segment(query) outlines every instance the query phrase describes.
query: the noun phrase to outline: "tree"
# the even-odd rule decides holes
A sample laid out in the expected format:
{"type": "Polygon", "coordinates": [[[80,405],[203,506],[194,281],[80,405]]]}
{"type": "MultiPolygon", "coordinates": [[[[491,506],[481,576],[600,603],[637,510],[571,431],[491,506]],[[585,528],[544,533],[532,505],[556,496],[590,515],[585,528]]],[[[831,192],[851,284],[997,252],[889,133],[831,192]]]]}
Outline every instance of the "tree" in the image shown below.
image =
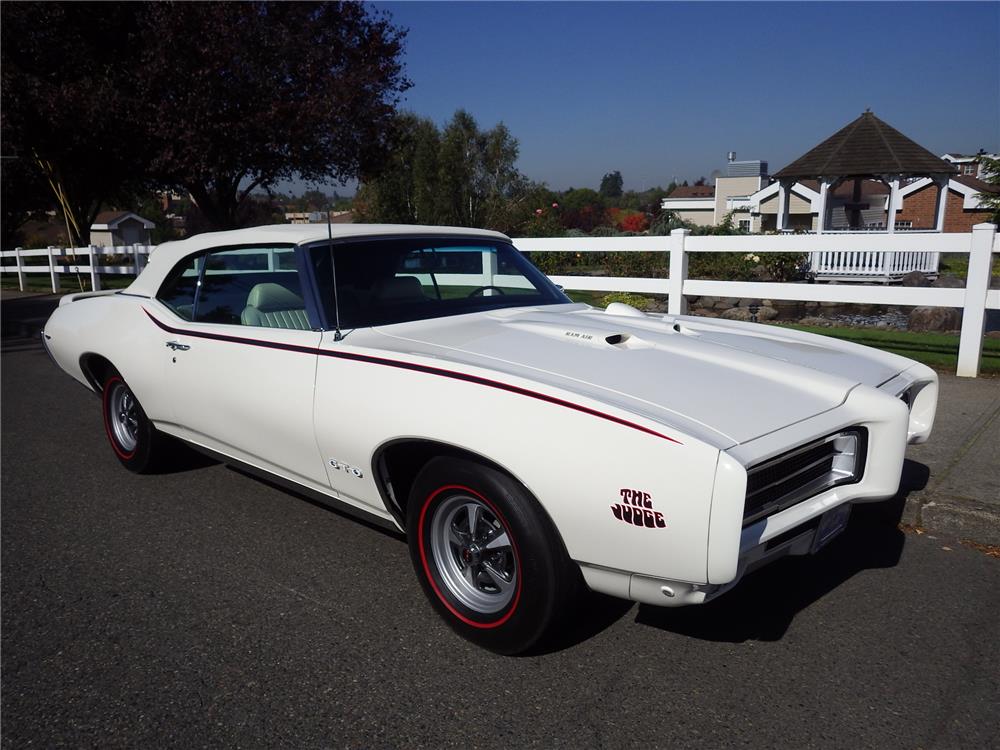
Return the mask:
{"type": "MultiPolygon", "coordinates": [[[[1000,187],[1000,159],[994,159],[980,154],[977,161],[982,167],[982,178],[986,183],[1000,187]]],[[[977,195],[980,205],[985,206],[992,210],[990,221],[995,224],[1000,224],[1000,189],[993,192],[981,193],[977,195]]]]}
{"type": "Polygon", "coordinates": [[[600,195],[606,198],[617,198],[621,196],[623,191],[623,179],[620,171],[615,171],[604,175],[601,181],[599,189],[600,195]]]}
{"type": "Polygon", "coordinates": [[[144,4],[78,3],[9,3],[2,6],[3,22],[0,31],[0,61],[2,101],[0,119],[5,158],[15,157],[23,167],[22,175],[38,174],[44,180],[65,217],[68,244],[75,246],[89,242],[89,228],[105,201],[133,192],[146,182],[150,157],[149,141],[145,134],[149,110],[134,103],[132,71],[141,51],[137,20],[144,11],[144,4]]]}
{"type": "Polygon", "coordinates": [[[503,123],[483,132],[470,114],[459,109],[441,131],[431,121],[406,113],[397,118],[394,134],[394,147],[389,160],[382,170],[364,181],[357,196],[356,208],[359,218],[365,221],[454,225],[491,228],[506,231],[528,221],[526,202],[530,186],[526,178],[515,167],[518,151],[517,141],[503,123]]]}
{"type": "Polygon", "coordinates": [[[360,187],[356,200],[355,213],[361,221],[381,223],[428,224],[438,223],[438,207],[441,199],[438,193],[438,153],[440,146],[440,134],[433,122],[410,113],[402,113],[396,119],[393,126],[391,155],[378,174],[370,176],[360,187]]]}
{"type": "Polygon", "coordinates": [[[2,248],[7,249],[22,243],[21,227],[37,213],[55,204],[54,197],[38,166],[31,160],[13,158],[5,161],[0,175],[2,219],[0,225],[2,232],[2,248]]]}
{"type": "Polygon", "coordinates": [[[240,226],[250,209],[249,197],[254,190],[297,176],[307,180],[344,180],[375,171],[388,157],[391,129],[400,95],[412,85],[404,75],[401,60],[405,32],[393,26],[385,15],[372,13],[361,3],[249,3],[142,3],[141,32],[146,45],[138,65],[137,98],[156,125],[149,134],[156,151],[152,172],[165,184],[186,188],[208,221],[217,228],[240,226]]]}

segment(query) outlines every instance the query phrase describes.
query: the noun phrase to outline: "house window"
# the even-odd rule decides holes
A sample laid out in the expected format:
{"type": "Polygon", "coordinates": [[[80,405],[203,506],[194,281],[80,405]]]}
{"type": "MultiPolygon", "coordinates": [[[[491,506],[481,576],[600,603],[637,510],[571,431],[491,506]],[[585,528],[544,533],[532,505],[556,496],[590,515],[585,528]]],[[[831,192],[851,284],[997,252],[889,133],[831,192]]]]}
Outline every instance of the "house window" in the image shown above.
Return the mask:
{"type": "Polygon", "coordinates": [[[977,166],[975,163],[967,163],[962,166],[962,175],[976,175],[977,166]]]}
{"type": "Polygon", "coordinates": [[[740,231],[750,232],[751,228],[751,221],[748,219],[741,219],[738,223],[740,231]]]}

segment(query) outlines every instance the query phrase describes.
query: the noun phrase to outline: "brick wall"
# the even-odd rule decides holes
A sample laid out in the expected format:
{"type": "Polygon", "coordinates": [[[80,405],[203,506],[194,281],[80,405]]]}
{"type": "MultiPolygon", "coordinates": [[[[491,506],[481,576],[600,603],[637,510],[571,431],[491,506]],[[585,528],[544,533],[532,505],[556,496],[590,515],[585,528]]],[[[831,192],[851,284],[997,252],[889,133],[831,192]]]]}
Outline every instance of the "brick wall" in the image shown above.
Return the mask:
{"type": "MultiPolygon", "coordinates": [[[[904,197],[902,209],[896,215],[896,221],[912,221],[912,229],[932,229],[936,228],[935,213],[938,190],[933,184],[904,197]]],[[[944,231],[954,233],[970,232],[974,225],[988,221],[991,212],[983,210],[963,210],[963,195],[949,189],[947,198],[944,231]]]]}
{"type": "MultiPolygon", "coordinates": [[[[935,213],[938,190],[936,186],[930,185],[904,197],[902,208],[896,215],[896,221],[912,221],[912,229],[936,229],[935,213]]],[[[951,209],[950,203],[947,209],[951,209]]]]}

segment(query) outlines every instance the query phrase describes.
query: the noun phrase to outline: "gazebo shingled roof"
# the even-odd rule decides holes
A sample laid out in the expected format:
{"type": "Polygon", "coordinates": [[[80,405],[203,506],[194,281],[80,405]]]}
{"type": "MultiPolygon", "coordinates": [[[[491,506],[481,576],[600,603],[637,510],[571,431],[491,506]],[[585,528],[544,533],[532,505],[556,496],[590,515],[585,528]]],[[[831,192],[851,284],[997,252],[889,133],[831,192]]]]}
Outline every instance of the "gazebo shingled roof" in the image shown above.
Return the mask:
{"type": "Polygon", "coordinates": [[[774,175],[777,179],[797,179],[801,178],[867,176],[887,174],[910,175],[949,175],[958,172],[953,165],[935,155],[877,117],[867,110],[859,117],[774,175]]]}

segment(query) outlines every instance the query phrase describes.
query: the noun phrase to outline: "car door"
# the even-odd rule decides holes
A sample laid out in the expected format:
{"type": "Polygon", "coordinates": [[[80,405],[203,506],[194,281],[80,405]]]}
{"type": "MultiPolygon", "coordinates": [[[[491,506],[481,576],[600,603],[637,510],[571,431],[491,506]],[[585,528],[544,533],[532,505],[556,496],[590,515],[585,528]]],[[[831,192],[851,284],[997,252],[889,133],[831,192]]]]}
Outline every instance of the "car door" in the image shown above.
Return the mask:
{"type": "Polygon", "coordinates": [[[172,413],[171,431],[195,443],[279,475],[322,489],[328,489],[326,473],[316,444],[313,427],[313,395],[320,333],[314,327],[302,296],[303,282],[292,246],[218,248],[183,261],[168,278],[158,297],[157,323],[164,334],[165,383],[172,413]]]}

